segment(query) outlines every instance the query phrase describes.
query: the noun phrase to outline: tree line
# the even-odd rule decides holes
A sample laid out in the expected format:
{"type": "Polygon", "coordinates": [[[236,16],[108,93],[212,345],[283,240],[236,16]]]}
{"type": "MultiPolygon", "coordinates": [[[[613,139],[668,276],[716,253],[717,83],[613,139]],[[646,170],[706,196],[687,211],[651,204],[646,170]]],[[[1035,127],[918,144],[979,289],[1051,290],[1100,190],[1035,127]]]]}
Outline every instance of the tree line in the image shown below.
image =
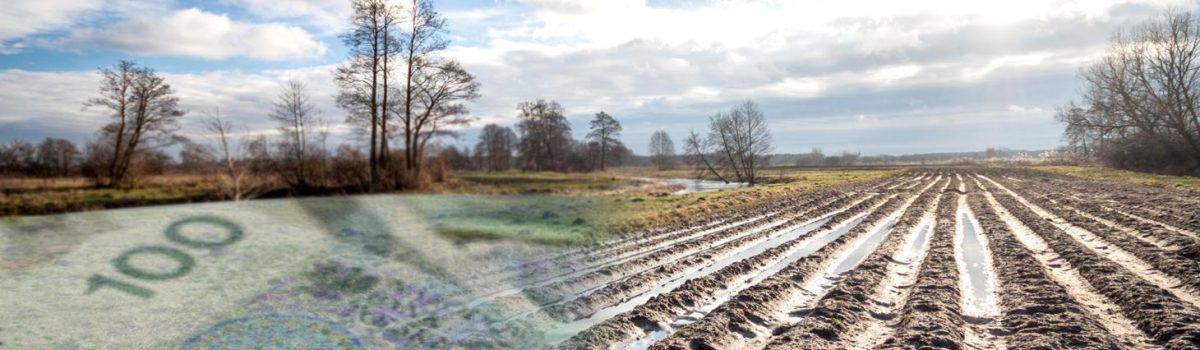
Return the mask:
{"type": "Polygon", "coordinates": [[[619,138],[623,129],[618,119],[603,111],[596,113],[589,123],[589,132],[582,141],[572,138],[572,129],[560,104],[554,101],[538,100],[518,103],[516,129],[496,124],[488,124],[483,127],[473,151],[470,147],[457,148],[451,147],[443,149],[441,158],[447,161],[452,169],[469,170],[504,171],[509,170],[571,172],[603,171],[612,166],[622,166],[634,155],[619,138]]]}
{"type": "Polygon", "coordinates": [[[1078,102],[1072,102],[1057,111],[1056,118],[1065,125],[1064,138],[1070,151],[1100,160],[1115,168],[1165,173],[1200,175],[1200,21],[1190,12],[1168,12],[1160,18],[1117,31],[1100,61],[1083,70],[1080,75],[1084,83],[1084,93],[1078,102]]]}

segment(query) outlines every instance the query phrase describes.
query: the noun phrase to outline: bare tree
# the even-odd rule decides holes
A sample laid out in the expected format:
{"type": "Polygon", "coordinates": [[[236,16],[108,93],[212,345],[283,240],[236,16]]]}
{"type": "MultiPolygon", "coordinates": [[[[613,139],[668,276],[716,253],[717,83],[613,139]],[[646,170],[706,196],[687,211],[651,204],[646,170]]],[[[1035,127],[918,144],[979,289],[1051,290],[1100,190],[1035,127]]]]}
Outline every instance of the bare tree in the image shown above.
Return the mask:
{"type": "Polygon", "coordinates": [[[419,135],[418,106],[422,88],[422,79],[431,76],[425,70],[435,65],[435,53],[445,49],[449,43],[445,36],[445,20],[433,7],[431,2],[423,0],[411,0],[407,13],[405,26],[400,41],[402,59],[405,65],[404,85],[401,87],[403,95],[403,109],[396,112],[400,115],[405,141],[405,168],[409,173],[418,171],[419,163],[419,135]]]}
{"type": "Polygon", "coordinates": [[[675,157],[675,146],[669,135],[664,130],[657,130],[652,134],[649,145],[652,161],[659,170],[670,169],[674,167],[675,157]]]}
{"type": "Polygon", "coordinates": [[[80,153],[75,145],[68,140],[51,138],[47,138],[37,146],[37,158],[36,162],[42,170],[43,175],[61,177],[70,176],[73,168],[78,160],[80,153]]]}
{"type": "Polygon", "coordinates": [[[517,139],[516,135],[511,128],[501,126],[494,124],[488,124],[482,130],[477,144],[475,148],[476,158],[480,159],[480,164],[485,170],[492,171],[508,170],[512,164],[512,155],[517,143],[517,139]]]}
{"type": "Polygon", "coordinates": [[[684,141],[684,161],[692,168],[696,175],[702,178],[711,175],[715,177],[719,180],[726,183],[731,182],[724,175],[724,168],[719,168],[720,164],[713,161],[716,157],[716,152],[713,147],[714,143],[709,141],[693,130],[691,130],[684,141]]]}
{"type": "Polygon", "coordinates": [[[753,102],[747,101],[737,105],[728,112],[715,114],[710,120],[710,130],[706,139],[702,139],[693,132],[685,142],[685,147],[688,161],[698,173],[712,175],[724,181],[731,179],[753,185],[758,182],[758,169],[769,164],[769,154],[772,150],[770,133],[763,114],[753,102]]]}
{"type": "Polygon", "coordinates": [[[525,163],[524,169],[539,171],[566,171],[572,152],[573,142],[570,127],[563,113],[563,109],[557,102],[541,100],[529,102],[522,102],[517,106],[520,111],[518,127],[520,134],[519,148],[522,159],[525,163]]]}
{"type": "Polygon", "coordinates": [[[349,50],[349,60],[335,70],[335,83],[340,87],[336,102],[349,113],[348,122],[358,124],[370,132],[368,167],[371,189],[377,188],[381,185],[380,166],[386,166],[388,150],[388,115],[391,89],[390,74],[393,70],[394,58],[400,50],[394,33],[399,17],[397,8],[383,0],[352,0],[351,30],[340,37],[349,50]]]}
{"type": "Polygon", "coordinates": [[[177,128],[179,118],[186,113],[178,107],[178,99],[170,85],[166,84],[165,79],[151,69],[139,67],[134,62],[122,60],[109,69],[101,69],[100,97],[85,102],[85,107],[98,106],[108,109],[114,121],[100,130],[100,142],[107,145],[112,150],[107,160],[108,165],[99,178],[104,186],[118,186],[124,184],[129,174],[130,166],[143,152],[151,152],[174,142],[174,132],[177,128]]]}
{"type": "Polygon", "coordinates": [[[241,158],[241,152],[245,147],[232,145],[230,139],[234,131],[234,125],[229,121],[222,118],[219,109],[215,109],[205,122],[206,130],[216,135],[218,142],[218,148],[223,178],[223,191],[226,197],[238,201],[246,197],[254,191],[255,187],[246,185],[249,168],[241,158]]]}
{"type": "Polygon", "coordinates": [[[411,159],[412,168],[407,168],[411,175],[419,174],[428,141],[438,136],[453,136],[455,129],[468,125],[474,119],[468,116],[468,108],[462,103],[479,97],[479,86],[474,76],[468,73],[456,61],[444,61],[436,65],[424,67],[419,73],[416,95],[408,94],[416,100],[405,105],[414,108],[408,109],[406,113],[417,113],[409,117],[404,118],[406,127],[406,136],[411,135],[412,140],[409,145],[410,152],[406,153],[406,159],[411,159]]]}
{"type": "Polygon", "coordinates": [[[285,83],[273,104],[273,108],[269,117],[280,125],[284,138],[280,145],[280,149],[284,156],[284,160],[281,168],[284,180],[296,188],[307,188],[313,185],[311,181],[311,170],[309,165],[310,145],[308,140],[314,126],[314,111],[304,84],[297,81],[290,81],[285,83]]]}
{"type": "Polygon", "coordinates": [[[1075,147],[1100,153],[1111,165],[1135,169],[1190,173],[1200,173],[1200,61],[1200,21],[1191,13],[1168,12],[1163,18],[1122,30],[1116,34],[1104,58],[1081,73],[1086,85],[1082,106],[1071,104],[1059,110],[1057,118],[1068,125],[1063,137],[1075,147]]]}
{"type": "Polygon", "coordinates": [[[602,111],[595,115],[595,117],[590,123],[590,133],[587,135],[588,139],[596,144],[598,148],[598,158],[599,170],[603,171],[606,167],[606,162],[616,148],[625,148],[619,138],[622,128],[619,122],[610,115],[602,111]]]}

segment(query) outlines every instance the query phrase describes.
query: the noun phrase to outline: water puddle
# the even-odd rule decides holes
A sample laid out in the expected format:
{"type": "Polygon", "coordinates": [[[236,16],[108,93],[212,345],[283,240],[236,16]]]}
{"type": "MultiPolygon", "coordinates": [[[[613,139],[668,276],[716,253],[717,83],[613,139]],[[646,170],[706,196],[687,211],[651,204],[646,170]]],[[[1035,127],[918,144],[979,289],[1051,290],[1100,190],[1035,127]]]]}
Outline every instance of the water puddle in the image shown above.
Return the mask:
{"type": "Polygon", "coordinates": [[[914,263],[924,250],[927,242],[932,231],[932,226],[929,222],[929,220],[926,220],[918,227],[916,236],[911,239],[897,257],[897,260],[907,263],[914,263]]]}
{"type": "Polygon", "coordinates": [[[987,248],[987,239],[978,232],[978,224],[971,212],[964,207],[965,197],[960,200],[958,216],[956,239],[957,251],[956,258],[963,281],[964,298],[964,315],[982,317],[993,316],[997,311],[994,289],[995,282],[992,270],[992,264],[989,252],[987,248]]]}
{"type": "MultiPolygon", "coordinates": [[[[818,277],[813,278],[806,283],[789,305],[795,306],[807,304],[812,301],[816,300],[830,288],[844,278],[843,274],[855,268],[883,239],[898,220],[898,215],[888,216],[884,223],[876,225],[872,231],[866,236],[861,238],[856,242],[849,243],[848,251],[837,258],[822,271],[818,277]]],[[[799,322],[807,312],[787,312],[780,315],[782,320],[789,324],[799,322]]]]}
{"type": "Polygon", "coordinates": [[[694,193],[698,193],[743,187],[748,184],[740,182],[730,182],[728,183],[720,181],[682,178],[665,178],[643,177],[639,177],[634,179],[650,182],[659,183],[670,185],[682,185],[682,189],[672,193],[676,195],[694,193]]]}
{"type": "Polygon", "coordinates": [[[898,221],[898,217],[890,217],[884,224],[879,226],[862,242],[848,254],[842,257],[842,261],[838,262],[832,272],[834,275],[840,275],[849,271],[857,266],[888,236],[887,234],[898,221]]]}
{"type": "Polygon", "coordinates": [[[889,315],[894,316],[897,310],[901,307],[911,291],[905,286],[911,286],[917,278],[917,273],[928,246],[929,238],[932,232],[934,216],[928,212],[921,220],[917,228],[908,232],[903,247],[892,256],[893,261],[888,268],[888,275],[874,297],[877,301],[870,307],[872,314],[877,316],[868,320],[868,325],[866,329],[849,339],[846,348],[863,349],[874,348],[884,341],[890,332],[889,323],[885,320],[890,320],[889,315]]]}

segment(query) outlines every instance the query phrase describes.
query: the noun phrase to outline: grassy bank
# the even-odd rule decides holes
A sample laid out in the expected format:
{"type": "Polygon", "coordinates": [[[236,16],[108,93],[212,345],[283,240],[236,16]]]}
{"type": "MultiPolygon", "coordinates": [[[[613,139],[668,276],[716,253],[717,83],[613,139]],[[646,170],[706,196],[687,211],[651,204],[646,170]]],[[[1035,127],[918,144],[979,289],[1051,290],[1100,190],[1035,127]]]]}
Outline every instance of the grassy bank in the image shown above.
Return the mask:
{"type": "Polygon", "coordinates": [[[1103,167],[1089,166],[1038,166],[1034,169],[1100,180],[1119,181],[1142,185],[1161,187],[1182,188],[1200,190],[1200,178],[1195,177],[1160,175],[1121,170],[1103,167]]]}
{"type": "Polygon", "coordinates": [[[161,175],[147,178],[137,188],[99,188],[82,178],[25,179],[13,178],[0,180],[0,216],[31,215],[41,215],[129,207],[219,200],[217,184],[208,177],[196,175],[161,175]]]}
{"type": "MultiPolygon", "coordinates": [[[[617,229],[626,230],[658,225],[677,220],[685,220],[712,213],[754,205],[788,196],[840,186],[877,180],[900,173],[899,168],[888,170],[814,170],[779,172],[767,172],[761,185],[719,191],[663,196],[647,194],[622,194],[610,195],[619,205],[614,209],[623,214],[623,223],[617,229]]],[[[675,173],[659,174],[654,176],[675,175],[675,173]]]]}
{"type": "MultiPolygon", "coordinates": [[[[768,172],[759,186],[677,195],[669,194],[678,189],[669,185],[641,181],[636,177],[687,177],[689,173],[681,171],[660,172],[646,169],[624,169],[605,173],[573,174],[562,173],[482,172],[458,172],[448,181],[429,191],[406,194],[403,199],[441,235],[466,242],[481,240],[515,240],[551,244],[578,244],[611,238],[616,234],[677,221],[684,221],[727,210],[732,210],[810,191],[879,179],[895,174],[901,170],[816,170],[768,172]]],[[[0,197],[0,207],[5,215],[36,215],[137,206],[219,200],[217,186],[204,178],[180,175],[150,179],[139,188],[123,189],[95,188],[76,180],[43,181],[39,183],[9,183],[0,197]]]]}

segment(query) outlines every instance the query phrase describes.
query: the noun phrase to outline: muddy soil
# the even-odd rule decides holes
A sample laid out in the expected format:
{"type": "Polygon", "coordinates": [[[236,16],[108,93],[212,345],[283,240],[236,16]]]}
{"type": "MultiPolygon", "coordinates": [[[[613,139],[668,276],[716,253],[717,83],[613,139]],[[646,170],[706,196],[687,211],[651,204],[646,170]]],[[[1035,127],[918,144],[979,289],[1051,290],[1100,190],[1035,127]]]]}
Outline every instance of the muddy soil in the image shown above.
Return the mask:
{"type": "Polygon", "coordinates": [[[1064,208],[1056,202],[1037,194],[1050,189],[1039,186],[1031,186],[1027,187],[1015,186],[1011,183],[1003,184],[1040,207],[1046,209],[1071,224],[1081,228],[1107,242],[1128,252],[1167,274],[1178,279],[1187,286],[1195,290],[1200,290],[1200,261],[1189,259],[1179,255],[1174,251],[1167,250],[1128,234],[1116,228],[1106,225],[1095,219],[1084,216],[1075,211],[1064,208]]]}
{"type": "MultiPolygon", "coordinates": [[[[896,333],[882,344],[880,348],[901,349],[928,347],[952,349],[962,349],[965,332],[960,301],[962,292],[959,287],[959,276],[955,255],[954,237],[957,223],[956,213],[960,194],[955,190],[942,195],[937,205],[937,215],[929,252],[922,264],[914,289],[901,313],[896,333]]],[[[956,177],[950,188],[956,188],[962,184],[956,177]]]]}
{"type": "Polygon", "coordinates": [[[1135,322],[1137,326],[1152,338],[1170,348],[1200,348],[1200,310],[1174,296],[1164,288],[1139,278],[1132,272],[1117,263],[1099,256],[1077,241],[1067,233],[1041,217],[990,182],[984,181],[984,186],[1003,207],[1045,240],[1049,247],[1059,254],[1072,265],[1078,267],[1080,275],[1084,278],[1102,294],[1122,309],[1123,314],[1135,322]]]}
{"type": "MultiPolygon", "coordinates": [[[[654,332],[667,332],[672,322],[678,320],[681,315],[692,313],[689,317],[696,317],[697,309],[714,302],[717,292],[725,291],[738,281],[752,276],[770,263],[778,260],[816,233],[809,234],[783,243],[759,254],[737,262],[706,276],[690,280],[671,292],[654,297],[635,309],[612,318],[581,333],[562,345],[562,348],[599,348],[606,344],[618,344],[628,342],[638,338],[645,337],[654,332]]],[[[854,207],[846,209],[843,213],[862,212],[869,204],[863,203],[854,207]]],[[[849,215],[838,213],[836,216],[849,219],[849,215]]],[[[899,201],[898,197],[888,201],[899,201]]],[[[835,217],[831,222],[840,218],[835,217]]]]}
{"type": "Polygon", "coordinates": [[[844,348],[1047,349],[1200,349],[1200,193],[1175,189],[1115,184],[1029,170],[993,168],[943,168],[913,171],[871,183],[812,193],[638,232],[635,237],[611,241],[557,255],[496,268],[496,280],[519,280],[501,293],[474,300],[481,307],[490,308],[485,317],[472,305],[442,314],[438,320],[478,319],[471,328],[445,329],[429,334],[425,345],[456,348],[667,349],[840,349],[844,348]]]}
{"type": "MultiPolygon", "coordinates": [[[[989,238],[999,285],[999,302],[1002,314],[1001,323],[1006,334],[1006,346],[1011,349],[1037,349],[1118,348],[1116,342],[1098,322],[1087,314],[1081,305],[1071,298],[1065,288],[1054,282],[1028,249],[1018,242],[1004,222],[1000,219],[981,194],[974,192],[968,195],[968,204],[989,238]]],[[[970,187],[977,188],[973,182],[970,187]]]]}
{"type": "MultiPolygon", "coordinates": [[[[844,252],[844,248],[857,237],[868,232],[871,228],[898,209],[899,202],[892,207],[882,207],[873,211],[860,223],[848,232],[809,255],[799,259],[760,283],[742,291],[698,321],[684,326],[669,337],[653,345],[650,349],[735,348],[747,341],[762,340],[781,323],[777,314],[786,307],[786,303],[801,291],[807,281],[823,271],[826,265],[844,252]]],[[[831,221],[829,229],[838,221],[831,221]]]]}
{"type": "Polygon", "coordinates": [[[887,237],[872,254],[865,259],[856,269],[852,270],[838,286],[830,290],[800,323],[782,329],[766,347],[773,349],[824,349],[846,347],[841,341],[864,328],[871,318],[875,317],[871,311],[872,299],[887,275],[895,254],[904,244],[908,232],[915,229],[927,212],[932,210],[938,195],[951,181],[945,180],[933,186],[934,190],[921,193],[909,208],[902,215],[887,237]]]}

